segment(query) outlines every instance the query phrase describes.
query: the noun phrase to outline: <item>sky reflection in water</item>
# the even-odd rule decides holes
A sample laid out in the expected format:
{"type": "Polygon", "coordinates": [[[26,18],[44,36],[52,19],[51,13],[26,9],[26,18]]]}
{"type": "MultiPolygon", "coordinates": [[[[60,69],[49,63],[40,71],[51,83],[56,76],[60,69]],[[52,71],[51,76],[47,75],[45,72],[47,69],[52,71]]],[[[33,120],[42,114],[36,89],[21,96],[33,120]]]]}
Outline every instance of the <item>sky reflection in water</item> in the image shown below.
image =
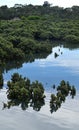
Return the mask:
{"type": "MultiPolygon", "coordinates": [[[[41,110],[38,114],[30,108],[26,111],[22,111],[20,108],[16,107],[9,109],[11,110],[6,110],[4,111],[0,110],[0,114],[1,116],[0,120],[1,124],[0,125],[0,129],[5,130],[12,130],[10,129],[19,130],[23,129],[36,130],[42,130],[46,129],[45,130],[51,129],[50,130],[54,129],[55,130],[76,130],[74,129],[79,130],[79,100],[78,102],[79,97],[79,93],[77,93],[77,96],[72,100],[69,96],[65,103],[62,104],[61,110],[60,108],[56,113],[51,114],[49,110],[49,105],[50,93],[47,92],[46,95],[46,104],[41,110]]],[[[49,91],[51,90],[52,92],[52,87],[51,89],[52,84],[59,84],[62,79],[67,80],[72,84],[76,85],[77,89],[79,90],[78,86],[79,76],[79,59],[78,61],[79,53],[79,49],[70,51],[69,49],[61,47],[60,51],[59,52],[59,47],[55,47],[52,51],[54,51],[45,59],[36,59],[35,62],[31,63],[24,63],[22,68],[16,69],[9,70],[8,73],[4,73],[4,80],[5,82],[9,80],[10,80],[11,76],[14,72],[18,72],[24,76],[28,77],[32,80],[31,81],[37,80],[41,81],[44,85],[46,90],[49,91]],[[56,58],[54,58],[54,54],[56,52],[60,55],[56,58]],[[62,55],[61,53],[62,51],[62,55]]],[[[2,106],[3,99],[5,102],[6,96],[6,92],[2,90],[0,96],[0,105],[2,106]]]]}
{"type": "Polygon", "coordinates": [[[70,82],[70,84],[74,84],[77,88],[78,90],[79,88],[78,89],[79,73],[79,49],[70,50],[66,48],[63,48],[63,46],[60,48],[59,46],[52,48],[52,52],[49,56],[48,55],[46,59],[36,59],[35,62],[31,63],[24,63],[22,67],[18,69],[13,69],[9,71],[7,72],[9,73],[4,73],[4,81],[10,80],[11,76],[14,72],[17,72],[31,79],[31,81],[33,81],[37,80],[43,83],[45,87],[46,90],[51,90],[51,86],[54,84],[56,84],[60,83],[61,80],[65,80],[70,82]],[[59,55],[59,56],[55,58],[54,56],[55,52],[59,55]]]}

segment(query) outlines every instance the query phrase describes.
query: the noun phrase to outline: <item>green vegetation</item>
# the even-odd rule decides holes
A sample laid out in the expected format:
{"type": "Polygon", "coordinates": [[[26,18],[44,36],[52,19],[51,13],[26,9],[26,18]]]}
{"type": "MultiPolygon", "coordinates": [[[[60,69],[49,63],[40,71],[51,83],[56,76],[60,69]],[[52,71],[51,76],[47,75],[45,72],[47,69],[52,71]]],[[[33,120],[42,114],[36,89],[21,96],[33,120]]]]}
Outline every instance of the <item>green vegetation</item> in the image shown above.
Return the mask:
{"type": "Polygon", "coordinates": [[[17,61],[26,59],[27,56],[31,55],[31,57],[36,57],[33,55],[39,54],[40,56],[40,53],[46,54],[47,52],[47,54],[51,53],[52,49],[52,45],[50,45],[48,41],[43,41],[45,42],[37,40],[34,38],[36,35],[35,28],[36,24],[35,21],[33,26],[30,20],[21,21],[23,20],[20,21],[7,21],[9,22],[5,21],[1,21],[1,25],[0,27],[1,31],[0,40],[0,59],[1,63],[7,62],[13,60],[11,61],[15,60],[17,61]],[[31,27],[32,26],[34,27],[31,27]]]}
{"type": "MultiPolygon", "coordinates": [[[[7,93],[7,98],[9,99],[6,105],[6,103],[3,104],[3,108],[10,108],[12,106],[18,106],[20,105],[22,109],[22,110],[26,110],[30,105],[31,108],[32,106],[35,111],[39,111],[44,104],[45,106],[45,97],[43,85],[37,81],[31,83],[29,79],[24,77],[23,79],[22,76],[17,73],[14,73],[12,76],[11,81],[8,81],[7,84],[8,88],[7,93]]],[[[65,102],[66,98],[68,95],[72,96],[73,99],[76,94],[76,90],[74,86],[70,86],[69,82],[65,82],[63,79],[58,87],[53,86],[54,90],[56,87],[57,91],[56,96],[55,94],[51,94],[50,105],[50,111],[51,113],[56,111],[60,108],[62,103],[65,102]]]]}
{"type": "MultiPolygon", "coordinates": [[[[46,15],[50,15],[54,17],[54,18],[63,19],[79,19],[79,6],[74,6],[70,8],[66,8],[64,9],[63,7],[53,6],[54,5],[50,6],[52,5],[47,1],[46,0],[42,6],[40,5],[35,5],[35,6],[31,4],[27,5],[15,4],[14,7],[9,8],[5,5],[6,6],[1,6],[0,9],[0,19],[7,20],[9,20],[13,18],[17,18],[18,16],[18,18],[31,16],[32,15],[42,16],[46,15]]],[[[37,18],[38,20],[38,17],[37,18]]]]}
{"type": "Polygon", "coordinates": [[[64,80],[61,81],[59,86],[57,86],[57,91],[56,95],[52,94],[51,95],[50,105],[50,109],[51,113],[56,111],[60,108],[62,103],[65,102],[67,96],[70,95],[73,99],[76,94],[76,90],[75,87],[70,85],[69,82],[65,82],[64,80]]]}
{"type": "MultiPolygon", "coordinates": [[[[46,0],[42,6],[25,5],[17,4],[13,7],[9,8],[6,6],[1,6],[0,9],[0,68],[2,71],[0,74],[0,88],[2,88],[3,84],[3,79],[2,72],[4,72],[4,68],[7,71],[13,67],[15,67],[19,68],[22,64],[24,62],[33,62],[35,58],[42,58],[47,56],[52,51],[52,47],[56,45],[56,41],[63,41],[65,47],[66,47],[72,44],[72,49],[75,45],[75,47],[79,45],[79,6],[74,6],[70,8],[64,8],[66,9],[56,6],[51,6],[49,2],[47,1],[46,0]]],[[[8,87],[7,96],[9,100],[7,104],[4,103],[4,108],[6,107],[10,108],[10,106],[21,105],[22,109],[24,110],[30,105],[34,110],[39,111],[41,107],[45,104],[44,97],[45,99],[43,85],[37,81],[31,83],[29,79],[24,78],[20,75],[16,73],[12,75],[12,77],[11,81],[8,81],[7,85],[8,87]]],[[[68,95],[70,94],[73,98],[76,93],[75,87],[74,86],[70,86],[68,82],[62,81],[58,87],[57,88],[57,93],[56,95],[52,94],[51,97],[50,105],[51,113],[57,110],[65,100],[68,95]]],[[[55,59],[58,55],[57,52],[56,54],[55,52],[55,59]]]]}
{"type": "Polygon", "coordinates": [[[30,83],[30,80],[27,78],[22,78],[22,76],[17,73],[14,73],[12,76],[11,81],[8,81],[7,83],[8,89],[7,93],[7,97],[9,100],[7,104],[4,103],[4,107],[6,107],[10,108],[12,106],[21,105],[21,107],[23,110],[27,110],[25,109],[27,108],[29,103],[30,103],[30,106],[33,107],[34,110],[39,111],[41,108],[45,103],[44,98],[45,98],[43,85],[37,81],[30,83]]]}
{"type": "Polygon", "coordinates": [[[66,8],[66,9],[56,6],[51,6],[46,0],[42,6],[25,5],[17,4],[13,7],[9,8],[6,6],[1,6],[0,9],[0,63],[3,67],[3,64],[7,63],[16,59],[16,61],[23,60],[23,61],[26,60],[27,62],[26,58],[30,56],[32,60],[30,61],[33,61],[35,57],[35,55],[38,55],[38,57],[41,57],[40,54],[47,54],[51,53],[52,47],[55,41],[63,41],[68,43],[69,44],[74,44],[74,45],[79,43],[79,8],[78,6],[74,6],[71,8],[66,8]]]}

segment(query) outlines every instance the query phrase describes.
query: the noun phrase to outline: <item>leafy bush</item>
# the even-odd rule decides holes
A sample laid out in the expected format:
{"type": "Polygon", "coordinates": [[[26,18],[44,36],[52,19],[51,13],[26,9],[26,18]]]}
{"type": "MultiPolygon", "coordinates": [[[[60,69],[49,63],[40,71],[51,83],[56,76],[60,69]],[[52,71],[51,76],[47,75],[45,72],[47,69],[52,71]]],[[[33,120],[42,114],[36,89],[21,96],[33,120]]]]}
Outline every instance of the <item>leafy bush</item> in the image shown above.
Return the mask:
{"type": "Polygon", "coordinates": [[[29,79],[24,77],[23,79],[22,76],[17,73],[14,73],[12,76],[11,81],[8,81],[7,83],[8,87],[7,96],[9,100],[9,101],[6,105],[6,107],[10,108],[10,106],[16,105],[20,105],[20,103],[23,110],[24,110],[28,107],[28,103],[30,103],[30,106],[37,111],[39,111],[44,104],[44,97],[45,99],[44,93],[44,89],[42,84],[37,81],[36,81],[31,84],[29,79]]]}
{"type": "Polygon", "coordinates": [[[62,103],[65,102],[67,96],[70,94],[70,95],[73,99],[76,94],[76,90],[75,87],[70,85],[69,82],[66,82],[63,80],[61,81],[59,86],[57,86],[57,91],[56,95],[52,94],[51,93],[50,106],[50,111],[51,113],[56,111],[60,108],[62,103]]]}

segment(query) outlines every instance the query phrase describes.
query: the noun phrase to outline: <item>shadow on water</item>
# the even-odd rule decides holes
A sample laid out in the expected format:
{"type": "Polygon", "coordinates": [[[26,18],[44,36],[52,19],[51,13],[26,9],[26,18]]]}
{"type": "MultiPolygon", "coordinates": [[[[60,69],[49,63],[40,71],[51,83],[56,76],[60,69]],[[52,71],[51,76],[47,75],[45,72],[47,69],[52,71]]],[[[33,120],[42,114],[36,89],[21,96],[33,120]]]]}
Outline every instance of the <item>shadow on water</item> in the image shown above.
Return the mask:
{"type": "Polygon", "coordinates": [[[16,69],[21,68],[23,63],[31,63],[35,61],[35,59],[39,59],[46,58],[49,54],[50,53],[46,53],[42,52],[41,54],[35,54],[29,53],[28,56],[27,54],[25,59],[20,59],[16,60],[16,59],[11,61],[10,59],[10,61],[0,62],[0,69],[2,73],[5,71],[6,71],[6,73],[10,70],[15,68],[16,69]]]}
{"type": "MultiPolygon", "coordinates": [[[[21,68],[23,63],[31,63],[35,61],[35,59],[44,59],[51,53],[53,53],[53,52],[47,53],[48,52],[44,53],[46,52],[37,53],[35,54],[31,52],[32,53],[27,54],[25,58],[24,59],[20,59],[16,60],[17,59],[13,60],[9,60],[11,61],[5,60],[7,61],[1,61],[0,59],[0,70],[3,74],[4,71],[8,72],[10,70],[16,68],[16,69],[21,68]]],[[[54,56],[54,58],[56,58],[63,54],[63,51],[62,53],[61,49],[63,45],[63,48],[69,48],[71,50],[79,48],[79,44],[74,44],[62,42],[56,41],[52,43],[52,42],[49,43],[53,45],[52,46],[53,48],[59,46],[58,52],[54,52],[54,56]],[[57,53],[60,52],[60,54],[57,53]]],[[[52,48],[51,49],[52,51],[52,48]]]]}

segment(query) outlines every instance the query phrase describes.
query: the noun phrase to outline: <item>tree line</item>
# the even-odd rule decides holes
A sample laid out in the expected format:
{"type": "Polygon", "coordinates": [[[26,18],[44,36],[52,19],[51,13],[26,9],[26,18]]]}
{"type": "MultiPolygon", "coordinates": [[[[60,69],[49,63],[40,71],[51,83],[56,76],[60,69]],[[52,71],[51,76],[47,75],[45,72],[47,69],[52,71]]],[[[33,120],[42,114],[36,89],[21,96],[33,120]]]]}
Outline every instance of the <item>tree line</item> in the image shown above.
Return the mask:
{"type": "Polygon", "coordinates": [[[26,16],[33,15],[37,15],[41,16],[46,15],[50,15],[54,17],[54,18],[58,17],[57,18],[74,19],[79,19],[79,6],[73,6],[70,8],[65,8],[57,6],[51,6],[51,4],[47,1],[45,1],[43,5],[31,5],[33,4],[26,5],[28,4],[24,5],[20,4],[15,4],[14,7],[12,7],[8,8],[7,5],[1,6],[0,9],[0,19],[8,20],[12,19],[16,17],[21,18],[23,16],[28,17],[26,16]]]}

